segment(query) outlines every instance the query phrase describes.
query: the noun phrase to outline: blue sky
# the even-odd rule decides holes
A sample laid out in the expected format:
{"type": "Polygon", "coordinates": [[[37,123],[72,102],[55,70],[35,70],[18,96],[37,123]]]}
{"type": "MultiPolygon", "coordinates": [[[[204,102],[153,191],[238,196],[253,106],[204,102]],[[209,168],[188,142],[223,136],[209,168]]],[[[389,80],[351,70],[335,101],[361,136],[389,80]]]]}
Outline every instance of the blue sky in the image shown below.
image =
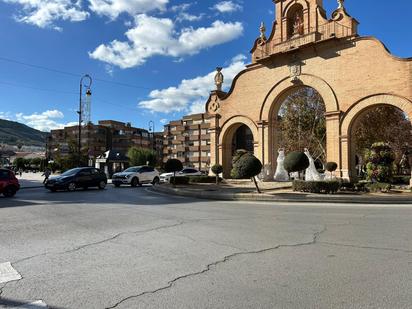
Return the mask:
{"type": "MultiPolygon", "coordinates": [[[[86,72],[93,77],[92,120],[111,119],[132,123],[136,126],[147,128],[150,120],[155,121],[158,130],[166,120],[177,119],[183,115],[201,110],[208,92],[213,88],[212,77],[216,66],[224,66],[228,88],[232,77],[250,61],[249,50],[259,34],[258,30],[261,20],[266,23],[269,32],[274,16],[274,7],[271,0],[200,0],[196,1],[164,0],[0,0],[0,118],[16,120],[45,131],[77,120],[79,77],[86,72]],[[40,69],[35,66],[48,68],[71,74],[66,74],[40,69]],[[123,83],[130,86],[122,86],[115,83],[123,83]]],[[[402,57],[412,57],[412,32],[407,12],[412,12],[412,1],[404,0],[381,1],[371,0],[346,0],[345,4],[349,13],[361,23],[359,31],[361,35],[372,35],[382,40],[395,55],[402,57]]],[[[329,16],[337,6],[336,0],[323,0],[329,16]]]]}

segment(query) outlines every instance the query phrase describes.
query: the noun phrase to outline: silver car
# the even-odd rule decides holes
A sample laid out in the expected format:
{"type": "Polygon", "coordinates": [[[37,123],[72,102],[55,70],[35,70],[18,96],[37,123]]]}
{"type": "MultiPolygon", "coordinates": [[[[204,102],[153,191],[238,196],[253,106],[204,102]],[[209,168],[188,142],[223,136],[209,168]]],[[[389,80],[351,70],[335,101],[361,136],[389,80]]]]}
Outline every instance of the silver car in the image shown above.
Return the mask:
{"type": "Polygon", "coordinates": [[[151,184],[155,185],[160,182],[160,178],[159,173],[155,168],[148,166],[139,166],[135,167],[131,167],[127,169],[122,172],[114,174],[112,178],[112,183],[117,187],[124,185],[131,185],[132,187],[141,186],[144,184],[151,184]]]}

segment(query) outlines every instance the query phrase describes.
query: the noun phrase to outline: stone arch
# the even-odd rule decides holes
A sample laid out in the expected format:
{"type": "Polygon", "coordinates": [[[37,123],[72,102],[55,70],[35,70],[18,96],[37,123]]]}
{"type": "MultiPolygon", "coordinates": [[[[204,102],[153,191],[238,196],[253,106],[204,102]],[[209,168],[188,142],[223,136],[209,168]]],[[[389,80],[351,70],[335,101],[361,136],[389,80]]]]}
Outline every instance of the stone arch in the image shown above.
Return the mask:
{"type": "Polygon", "coordinates": [[[231,164],[232,156],[232,141],[235,133],[242,125],[246,125],[251,131],[253,135],[254,145],[254,152],[258,157],[259,139],[258,128],[254,121],[247,117],[243,116],[234,116],[226,121],[221,127],[221,131],[219,135],[219,156],[221,159],[220,161],[224,168],[223,176],[226,178],[230,177],[231,164]]]}
{"type": "Polygon", "coordinates": [[[282,16],[288,16],[288,13],[289,15],[291,8],[293,11],[293,7],[297,5],[301,5],[304,11],[309,9],[309,5],[307,1],[305,0],[297,0],[292,2],[290,2],[286,5],[282,13],[282,16]]]}
{"type": "Polygon", "coordinates": [[[340,116],[339,105],[335,93],[329,84],[318,76],[304,74],[299,77],[299,83],[292,83],[289,77],[283,79],[273,87],[266,97],[262,106],[260,113],[260,122],[268,124],[264,141],[263,158],[266,158],[264,164],[270,164],[274,171],[276,162],[275,158],[277,151],[275,148],[274,135],[275,126],[272,115],[277,114],[283,101],[292,89],[300,87],[310,87],[317,91],[322,98],[324,102],[326,110],[327,144],[327,151],[328,161],[332,161],[339,162],[339,141],[338,137],[339,125],[339,114],[340,116]]]}
{"type": "Polygon", "coordinates": [[[289,77],[283,79],[273,87],[266,97],[263,103],[260,114],[260,121],[269,121],[274,108],[278,109],[284,95],[292,88],[300,86],[305,86],[310,87],[316,90],[322,97],[325,103],[326,109],[326,113],[333,113],[339,111],[339,107],[337,99],[335,94],[333,90],[329,84],[321,78],[311,75],[306,74],[302,74],[299,78],[299,84],[292,83],[289,77]]]}
{"type": "Polygon", "coordinates": [[[340,129],[341,135],[340,139],[342,155],[341,165],[342,167],[342,177],[348,179],[352,179],[356,177],[355,162],[355,158],[354,154],[355,148],[353,144],[353,140],[351,138],[352,129],[358,118],[366,111],[370,108],[378,106],[386,105],[395,107],[404,112],[405,112],[409,119],[412,120],[412,102],[409,100],[403,97],[391,94],[375,94],[362,99],[352,105],[350,109],[346,112],[342,119],[340,129]]]}

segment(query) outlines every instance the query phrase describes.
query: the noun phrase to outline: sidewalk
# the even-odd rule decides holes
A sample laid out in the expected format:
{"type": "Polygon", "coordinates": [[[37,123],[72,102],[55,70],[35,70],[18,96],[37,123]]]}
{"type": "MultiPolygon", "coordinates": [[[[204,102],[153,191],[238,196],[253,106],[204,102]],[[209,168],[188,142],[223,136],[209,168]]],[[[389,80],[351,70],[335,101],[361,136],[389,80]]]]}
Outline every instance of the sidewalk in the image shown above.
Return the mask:
{"type": "Polygon", "coordinates": [[[156,192],[203,199],[233,201],[256,201],[271,202],[310,203],[332,203],[355,204],[375,204],[379,205],[392,204],[399,204],[412,205],[412,194],[407,193],[379,194],[353,193],[341,193],[333,195],[293,192],[290,188],[286,189],[281,187],[270,189],[263,189],[261,194],[256,193],[256,189],[250,188],[246,188],[241,186],[227,185],[218,186],[209,184],[205,185],[174,186],[167,184],[156,186],[151,189],[156,192]]]}

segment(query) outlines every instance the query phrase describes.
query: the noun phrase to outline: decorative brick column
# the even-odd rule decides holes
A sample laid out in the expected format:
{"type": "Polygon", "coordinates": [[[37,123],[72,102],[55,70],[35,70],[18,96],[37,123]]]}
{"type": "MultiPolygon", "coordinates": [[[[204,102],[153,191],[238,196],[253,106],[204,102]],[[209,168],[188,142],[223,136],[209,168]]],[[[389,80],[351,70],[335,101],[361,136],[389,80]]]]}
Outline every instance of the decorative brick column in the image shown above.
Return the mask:
{"type": "Polygon", "coordinates": [[[338,176],[342,177],[341,149],[340,136],[340,127],[341,111],[336,111],[330,112],[325,113],[326,123],[326,146],[327,162],[336,162],[338,165],[338,176]]]}

